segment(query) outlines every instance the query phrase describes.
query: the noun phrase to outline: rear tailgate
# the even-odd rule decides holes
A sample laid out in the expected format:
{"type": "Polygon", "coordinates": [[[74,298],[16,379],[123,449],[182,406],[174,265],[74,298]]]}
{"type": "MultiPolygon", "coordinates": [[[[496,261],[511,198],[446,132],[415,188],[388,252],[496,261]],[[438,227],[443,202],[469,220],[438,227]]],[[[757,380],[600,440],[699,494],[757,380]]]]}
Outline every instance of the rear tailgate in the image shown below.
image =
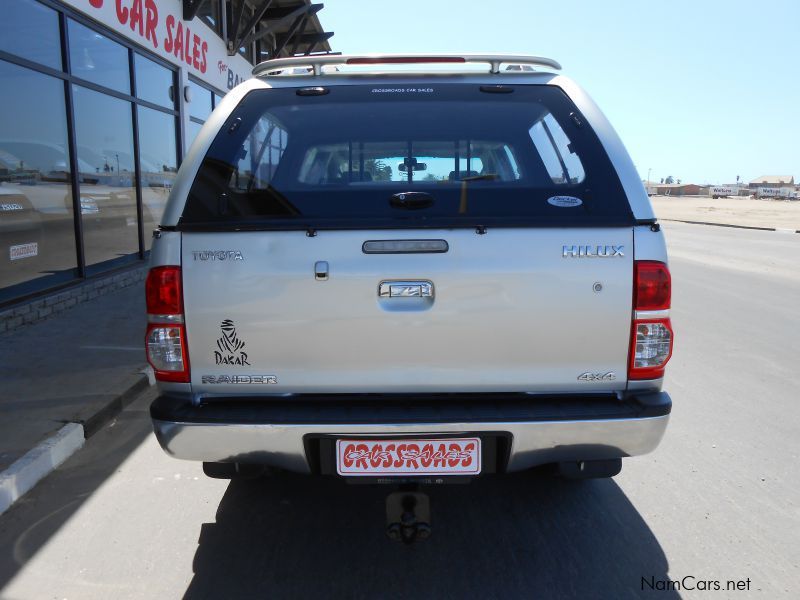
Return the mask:
{"type": "Polygon", "coordinates": [[[550,85],[518,85],[497,95],[494,88],[433,78],[420,84],[332,86],[298,94],[292,88],[251,91],[226,119],[198,170],[177,228],[181,231],[185,311],[193,391],[206,394],[531,391],[564,392],[624,389],[631,323],[633,215],[616,173],[597,137],[562,90],[550,85]],[[444,240],[448,251],[411,253],[393,243],[386,253],[365,253],[363,243],[373,240],[444,240]],[[315,276],[316,264],[327,265],[327,276],[315,276]]]}
{"type": "Polygon", "coordinates": [[[632,236],[631,228],[597,228],[565,232],[552,229],[494,229],[481,236],[470,230],[346,231],[321,232],[313,238],[302,232],[189,233],[183,235],[183,269],[186,317],[193,390],[203,394],[311,392],[340,392],[591,391],[624,389],[631,318],[632,236]],[[448,252],[416,254],[365,254],[361,247],[366,240],[442,239],[450,246],[448,252]],[[431,297],[380,297],[379,284],[386,281],[431,282],[431,297]],[[602,254],[615,245],[617,256],[597,257],[564,256],[564,245],[585,247],[581,251],[602,254]],[[328,265],[328,279],[317,279],[314,265],[324,260],[328,265]]]}

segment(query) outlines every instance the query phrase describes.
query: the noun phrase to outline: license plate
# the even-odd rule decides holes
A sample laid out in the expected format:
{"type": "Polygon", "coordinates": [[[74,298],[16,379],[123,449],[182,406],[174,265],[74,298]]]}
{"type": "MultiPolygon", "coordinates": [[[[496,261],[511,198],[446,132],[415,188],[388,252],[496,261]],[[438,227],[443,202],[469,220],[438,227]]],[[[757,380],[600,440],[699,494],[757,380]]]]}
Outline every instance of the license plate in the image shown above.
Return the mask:
{"type": "Polygon", "coordinates": [[[481,470],[481,440],[477,438],[448,439],[405,439],[389,440],[339,439],[336,444],[337,460],[337,471],[340,475],[353,476],[420,475],[478,475],[481,470]]]}

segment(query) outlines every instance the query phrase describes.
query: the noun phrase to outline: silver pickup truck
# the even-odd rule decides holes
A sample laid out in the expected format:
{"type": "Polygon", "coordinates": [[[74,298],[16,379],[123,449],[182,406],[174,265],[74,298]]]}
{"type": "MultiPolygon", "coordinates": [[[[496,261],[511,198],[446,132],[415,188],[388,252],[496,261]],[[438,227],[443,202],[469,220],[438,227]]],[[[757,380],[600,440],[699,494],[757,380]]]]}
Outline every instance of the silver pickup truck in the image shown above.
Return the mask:
{"type": "Polygon", "coordinates": [[[207,121],[181,166],[153,246],[147,286],[147,351],[161,394],[150,408],[157,439],[170,456],[204,462],[208,474],[220,476],[257,472],[266,467],[380,482],[443,482],[552,464],[567,477],[609,477],[619,472],[622,458],[653,451],[662,437],[672,408],[669,396],[661,390],[665,366],[671,356],[670,283],[665,242],[642,183],[618,136],[592,100],[548,58],[490,55],[372,56],[303,56],[265,62],[255,68],[253,78],[232,90],[207,121]],[[416,71],[397,70],[400,63],[413,64],[416,71]]]}

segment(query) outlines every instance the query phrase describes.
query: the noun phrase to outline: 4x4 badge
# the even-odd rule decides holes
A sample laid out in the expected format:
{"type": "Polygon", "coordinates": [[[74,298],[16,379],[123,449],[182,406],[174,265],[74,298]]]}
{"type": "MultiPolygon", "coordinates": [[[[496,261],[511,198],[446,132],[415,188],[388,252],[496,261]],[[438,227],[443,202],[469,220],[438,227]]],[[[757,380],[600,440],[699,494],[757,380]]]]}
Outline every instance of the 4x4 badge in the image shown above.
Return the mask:
{"type": "Polygon", "coordinates": [[[222,321],[220,327],[223,335],[217,340],[217,348],[219,349],[214,351],[215,362],[218,364],[250,366],[247,353],[242,351],[246,344],[238,337],[233,320],[227,319],[222,321]]]}

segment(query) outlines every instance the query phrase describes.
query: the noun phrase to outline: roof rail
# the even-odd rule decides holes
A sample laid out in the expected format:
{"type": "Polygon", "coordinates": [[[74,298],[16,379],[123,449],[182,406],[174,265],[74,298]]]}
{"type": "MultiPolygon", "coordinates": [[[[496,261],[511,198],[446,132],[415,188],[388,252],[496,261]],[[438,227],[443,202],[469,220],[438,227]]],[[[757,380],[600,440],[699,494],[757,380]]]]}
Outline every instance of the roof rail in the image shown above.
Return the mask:
{"type": "Polygon", "coordinates": [[[328,65],[375,65],[398,64],[422,64],[445,63],[455,64],[476,63],[487,63],[490,67],[490,73],[496,74],[500,73],[500,64],[529,65],[543,66],[557,70],[561,70],[561,65],[555,60],[543,57],[520,55],[486,54],[364,54],[360,55],[334,55],[300,56],[272,59],[262,62],[255,66],[252,72],[253,76],[265,76],[272,72],[290,68],[303,67],[309,67],[313,69],[313,74],[317,76],[322,74],[322,67],[328,65]]]}

